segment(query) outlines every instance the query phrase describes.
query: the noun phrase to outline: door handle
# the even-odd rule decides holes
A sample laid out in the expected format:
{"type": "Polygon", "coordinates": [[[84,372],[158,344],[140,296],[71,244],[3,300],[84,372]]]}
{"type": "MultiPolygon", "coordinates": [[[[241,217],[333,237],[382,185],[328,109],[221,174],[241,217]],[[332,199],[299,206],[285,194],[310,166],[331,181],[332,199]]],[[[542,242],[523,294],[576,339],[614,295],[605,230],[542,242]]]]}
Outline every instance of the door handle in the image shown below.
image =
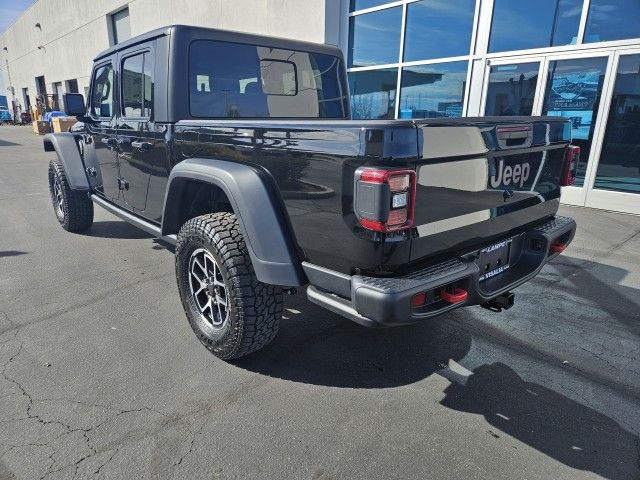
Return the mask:
{"type": "Polygon", "coordinates": [[[149,142],[141,141],[132,141],[131,143],[131,147],[139,150],[145,152],[150,150],[152,146],[153,145],[149,142]]]}

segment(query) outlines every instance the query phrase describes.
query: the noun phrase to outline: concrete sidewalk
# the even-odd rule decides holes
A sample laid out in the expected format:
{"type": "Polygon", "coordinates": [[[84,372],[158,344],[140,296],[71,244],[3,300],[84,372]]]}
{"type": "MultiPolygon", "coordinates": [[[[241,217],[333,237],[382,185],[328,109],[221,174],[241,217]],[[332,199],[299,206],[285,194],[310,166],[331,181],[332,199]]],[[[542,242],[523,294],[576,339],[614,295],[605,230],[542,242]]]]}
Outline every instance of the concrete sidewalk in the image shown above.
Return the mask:
{"type": "Polygon", "coordinates": [[[515,307],[498,315],[474,306],[421,325],[385,330],[367,330],[306,302],[304,293],[286,299],[285,319],[275,342],[259,353],[231,364],[215,359],[197,342],[185,319],[176,289],[172,253],[143,233],[97,208],[93,229],[83,236],[66,233],[57,224],[48,194],[46,172],[49,155],[42,151],[42,140],[25,127],[0,127],[0,479],[123,478],[266,478],[350,479],[397,478],[581,479],[585,478],[640,479],[640,217],[562,206],[561,214],[575,217],[579,226],[574,243],[533,281],[517,289],[515,307]]]}

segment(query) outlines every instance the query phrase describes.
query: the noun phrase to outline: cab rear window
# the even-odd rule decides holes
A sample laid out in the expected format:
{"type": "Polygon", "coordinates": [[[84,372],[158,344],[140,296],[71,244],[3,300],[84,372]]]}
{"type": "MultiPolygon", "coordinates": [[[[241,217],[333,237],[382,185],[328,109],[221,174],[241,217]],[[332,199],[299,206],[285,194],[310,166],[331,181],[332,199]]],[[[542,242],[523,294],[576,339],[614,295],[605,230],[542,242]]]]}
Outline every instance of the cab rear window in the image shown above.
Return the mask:
{"type": "Polygon", "coordinates": [[[193,117],[204,118],[346,118],[348,114],[348,96],[343,81],[341,59],[330,55],[227,42],[199,40],[192,43],[189,50],[189,78],[190,112],[193,117]]]}

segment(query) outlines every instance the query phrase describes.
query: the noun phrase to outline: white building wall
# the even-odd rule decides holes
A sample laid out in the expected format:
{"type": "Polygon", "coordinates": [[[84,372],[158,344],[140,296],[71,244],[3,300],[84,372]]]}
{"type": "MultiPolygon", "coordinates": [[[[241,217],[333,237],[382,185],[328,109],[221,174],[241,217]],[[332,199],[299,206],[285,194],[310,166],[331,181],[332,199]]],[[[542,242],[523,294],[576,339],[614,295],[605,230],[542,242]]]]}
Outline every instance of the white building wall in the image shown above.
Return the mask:
{"type": "MultiPolygon", "coordinates": [[[[64,91],[66,80],[77,79],[80,93],[88,86],[91,66],[95,55],[110,46],[110,14],[128,6],[132,35],[137,35],[158,27],[179,23],[247,32],[336,45],[340,44],[340,0],[131,0],[39,0],[0,35],[0,73],[7,88],[10,84],[8,75],[15,90],[16,101],[24,106],[22,89],[27,87],[33,104],[36,96],[36,77],[44,75],[48,94],[54,93],[53,83],[62,82],[64,91]],[[10,68],[7,73],[6,60],[10,68]],[[38,22],[42,28],[35,27],[38,22]]],[[[10,103],[12,96],[7,92],[10,103]]]]}

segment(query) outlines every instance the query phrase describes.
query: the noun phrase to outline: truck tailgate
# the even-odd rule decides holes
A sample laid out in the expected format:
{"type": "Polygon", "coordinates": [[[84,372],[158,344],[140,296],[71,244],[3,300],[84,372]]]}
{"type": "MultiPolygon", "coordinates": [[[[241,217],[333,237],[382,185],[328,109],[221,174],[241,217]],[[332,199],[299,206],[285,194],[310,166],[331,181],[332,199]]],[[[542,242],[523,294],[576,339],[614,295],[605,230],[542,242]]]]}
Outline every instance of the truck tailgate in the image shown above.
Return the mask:
{"type": "Polygon", "coordinates": [[[548,117],[504,118],[483,117],[452,120],[417,121],[418,145],[417,180],[415,223],[418,231],[411,244],[411,262],[442,253],[458,252],[488,244],[527,225],[554,215],[559,207],[561,173],[565,148],[570,140],[570,124],[562,119],[548,117]]]}

